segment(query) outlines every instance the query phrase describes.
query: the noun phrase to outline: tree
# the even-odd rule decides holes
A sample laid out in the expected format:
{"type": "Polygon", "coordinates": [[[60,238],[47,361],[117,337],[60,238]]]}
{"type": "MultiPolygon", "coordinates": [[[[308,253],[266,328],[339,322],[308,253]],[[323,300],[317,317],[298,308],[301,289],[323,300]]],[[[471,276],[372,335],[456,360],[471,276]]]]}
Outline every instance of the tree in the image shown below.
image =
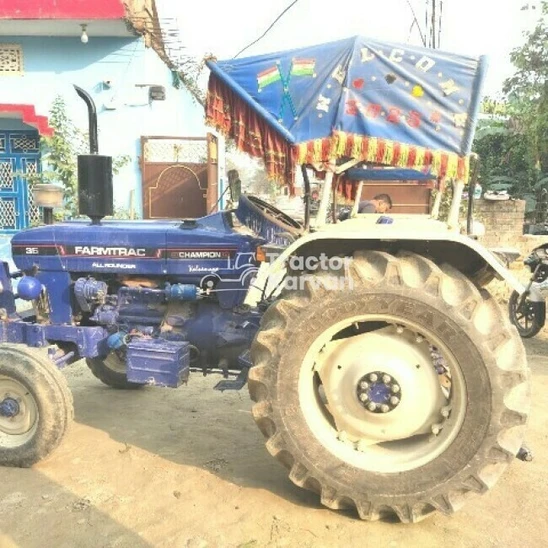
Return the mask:
{"type": "MultiPolygon", "coordinates": [[[[474,150],[481,158],[480,176],[484,186],[490,187],[507,188],[514,196],[523,197],[530,196],[536,192],[539,182],[548,171],[548,4],[544,0],[541,4],[541,16],[534,29],[525,33],[523,44],[512,51],[510,58],[516,70],[512,77],[508,78],[504,83],[501,97],[497,99],[486,97],[482,105],[483,119],[479,121],[474,144],[474,150]]],[[[527,6],[521,9],[531,9],[527,6]]]]}
{"type": "MultiPolygon", "coordinates": [[[[88,136],[78,129],[67,113],[65,101],[60,95],[53,101],[49,115],[49,122],[54,131],[52,137],[41,137],[42,161],[43,171],[31,176],[27,176],[28,181],[31,186],[36,183],[59,183],[63,186],[65,206],[61,217],[78,217],[78,173],[77,158],[79,154],[88,154],[89,144],[88,136]]],[[[130,156],[124,155],[113,158],[113,174],[118,173],[130,160],[130,156]]]]}
{"type": "Polygon", "coordinates": [[[514,75],[505,82],[503,89],[507,96],[508,110],[512,123],[512,129],[524,137],[533,155],[534,166],[540,173],[548,173],[548,2],[544,0],[541,4],[541,16],[534,29],[525,34],[525,43],[511,52],[510,58],[516,69],[514,75]]]}
{"type": "Polygon", "coordinates": [[[66,105],[64,99],[59,96],[54,99],[50,112],[50,124],[54,131],[52,137],[42,137],[42,144],[43,152],[42,159],[46,168],[41,175],[43,182],[60,182],[64,188],[65,196],[65,211],[70,216],[77,216],[77,155],[85,151],[87,143],[85,137],[76,127],[66,112],[66,105]]]}
{"type": "Polygon", "coordinates": [[[480,156],[480,181],[484,184],[491,186],[498,184],[506,184],[508,189],[515,195],[521,195],[529,191],[534,184],[536,176],[534,168],[534,160],[527,142],[520,134],[509,127],[509,120],[492,118],[478,124],[474,146],[474,151],[480,156]]]}

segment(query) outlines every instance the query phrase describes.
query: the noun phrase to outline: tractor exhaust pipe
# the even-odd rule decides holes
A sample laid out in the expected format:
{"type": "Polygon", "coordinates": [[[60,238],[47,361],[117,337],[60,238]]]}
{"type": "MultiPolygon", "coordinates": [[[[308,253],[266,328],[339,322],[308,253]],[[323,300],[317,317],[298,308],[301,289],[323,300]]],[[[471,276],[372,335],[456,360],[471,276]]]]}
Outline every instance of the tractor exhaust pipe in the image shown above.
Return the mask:
{"type": "Polygon", "coordinates": [[[98,154],[98,132],[97,113],[95,104],[91,96],[83,89],[78,86],[74,85],[74,87],[77,93],[85,102],[88,109],[89,142],[90,152],[92,154],[98,154]]]}
{"type": "Polygon", "coordinates": [[[112,157],[98,155],[98,130],[96,106],[91,96],[84,89],[74,85],[75,90],[87,105],[88,114],[90,149],[90,155],[78,155],[78,208],[80,214],[89,216],[93,224],[100,224],[102,217],[114,215],[112,157]]]}

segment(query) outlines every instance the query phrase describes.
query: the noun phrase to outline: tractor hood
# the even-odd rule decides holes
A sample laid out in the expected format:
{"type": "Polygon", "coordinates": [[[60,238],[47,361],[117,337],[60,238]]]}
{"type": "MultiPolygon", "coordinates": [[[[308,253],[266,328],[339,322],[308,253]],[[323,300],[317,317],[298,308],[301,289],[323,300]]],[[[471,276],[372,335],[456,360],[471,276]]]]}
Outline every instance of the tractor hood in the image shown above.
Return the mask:
{"type": "Polygon", "coordinates": [[[105,221],[100,224],[93,225],[88,221],[75,221],[39,227],[16,234],[12,240],[12,255],[16,266],[23,271],[28,271],[36,267],[42,271],[94,272],[157,275],[171,274],[198,277],[208,272],[229,272],[238,267],[241,257],[247,257],[247,263],[253,261],[256,248],[263,240],[250,233],[239,233],[233,228],[230,213],[222,212],[196,220],[186,221],[105,221]]]}

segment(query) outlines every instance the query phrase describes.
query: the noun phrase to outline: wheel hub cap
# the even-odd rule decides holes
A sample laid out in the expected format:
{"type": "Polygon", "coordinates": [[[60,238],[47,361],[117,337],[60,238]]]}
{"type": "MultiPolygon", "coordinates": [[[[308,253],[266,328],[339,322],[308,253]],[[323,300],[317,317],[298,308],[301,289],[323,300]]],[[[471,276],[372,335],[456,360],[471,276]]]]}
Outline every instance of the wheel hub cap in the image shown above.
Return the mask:
{"type": "Polygon", "coordinates": [[[27,388],[16,380],[4,376],[0,376],[0,446],[5,447],[15,447],[25,443],[36,429],[38,421],[38,409],[37,404],[34,398],[27,388]]]}
{"type": "Polygon", "coordinates": [[[433,365],[429,342],[407,330],[400,332],[394,325],[380,330],[346,339],[332,341],[324,347],[321,361],[315,365],[324,388],[328,409],[334,420],[339,437],[364,446],[381,442],[407,438],[415,435],[431,433],[432,425],[438,423],[441,417],[440,410],[448,403],[440,388],[439,376],[433,365]],[[362,356],[368,356],[365,364],[362,356]]]}
{"type": "Polygon", "coordinates": [[[346,318],[333,325],[316,338],[303,361],[299,377],[299,394],[300,406],[308,425],[316,437],[333,455],[356,468],[390,474],[402,472],[420,467],[441,455],[458,435],[466,412],[467,392],[460,366],[451,352],[436,334],[423,326],[396,316],[365,314],[346,318]]]}
{"type": "Polygon", "coordinates": [[[399,404],[401,400],[401,388],[398,382],[390,375],[381,371],[376,371],[362,377],[358,383],[357,390],[357,396],[362,405],[369,411],[375,413],[387,413],[394,410],[399,404]]]}
{"type": "Polygon", "coordinates": [[[6,397],[0,404],[0,416],[8,418],[12,418],[16,416],[20,411],[20,407],[18,403],[14,398],[6,397]]]}

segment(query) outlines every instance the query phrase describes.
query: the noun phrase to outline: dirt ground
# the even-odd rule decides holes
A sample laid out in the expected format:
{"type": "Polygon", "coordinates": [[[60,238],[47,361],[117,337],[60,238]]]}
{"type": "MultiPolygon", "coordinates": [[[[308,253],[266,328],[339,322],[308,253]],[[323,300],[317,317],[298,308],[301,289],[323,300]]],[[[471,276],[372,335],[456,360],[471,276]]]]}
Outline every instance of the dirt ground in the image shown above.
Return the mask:
{"type": "Polygon", "coordinates": [[[100,385],[82,361],[66,371],[75,399],[76,423],[61,447],[46,461],[29,470],[0,469],[0,548],[17,547],[61,548],[66,547],[219,547],[322,546],[421,547],[439,546],[464,547],[545,547],[548,543],[548,330],[526,344],[534,378],[533,405],[527,441],[536,453],[533,463],[514,462],[491,492],[472,501],[452,518],[438,515],[415,525],[361,522],[351,513],[340,513],[321,508],[318,497],[293,486],[284,470],[266,451],[263,440],[250,415],[251,404],[245,388],[241,393],[221,393],[211,390],[218,378],[193,376],[188,386],[175,390],[151,388],[136,392],[119,392],[100,385]]]}

